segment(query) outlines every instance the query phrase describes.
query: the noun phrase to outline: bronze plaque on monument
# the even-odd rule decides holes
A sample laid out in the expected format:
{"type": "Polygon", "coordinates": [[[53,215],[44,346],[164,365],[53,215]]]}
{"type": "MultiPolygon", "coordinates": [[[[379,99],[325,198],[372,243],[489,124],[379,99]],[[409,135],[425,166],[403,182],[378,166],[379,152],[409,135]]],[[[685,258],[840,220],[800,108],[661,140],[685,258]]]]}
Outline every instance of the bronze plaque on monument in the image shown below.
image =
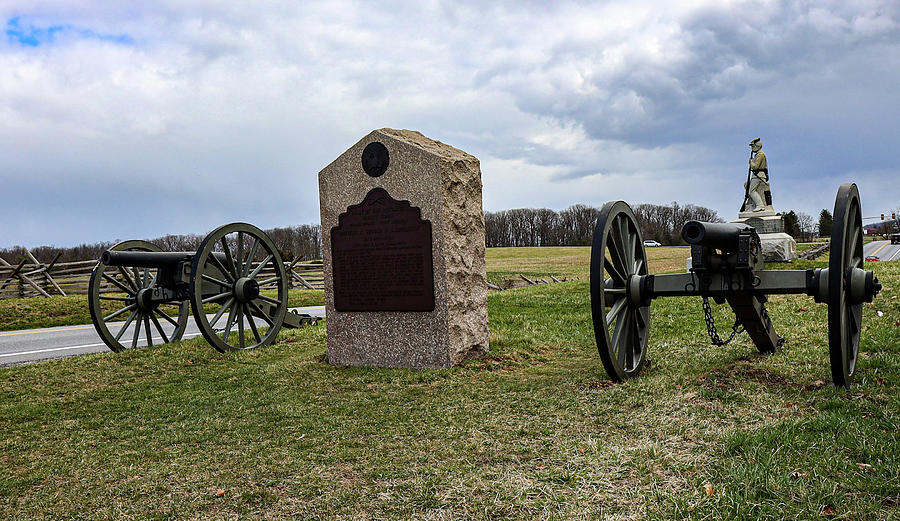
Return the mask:
{"type": "Polygon", "coordinates": [[[406,201],[395,200],[383,188],[373,188],[360,204],[350,206],[338,219],[338,226],[331,229],[331,238],[334,306],[337,311],[431,311],[435,310],[431,221],[421,220],[421,211],[406,201]]]}

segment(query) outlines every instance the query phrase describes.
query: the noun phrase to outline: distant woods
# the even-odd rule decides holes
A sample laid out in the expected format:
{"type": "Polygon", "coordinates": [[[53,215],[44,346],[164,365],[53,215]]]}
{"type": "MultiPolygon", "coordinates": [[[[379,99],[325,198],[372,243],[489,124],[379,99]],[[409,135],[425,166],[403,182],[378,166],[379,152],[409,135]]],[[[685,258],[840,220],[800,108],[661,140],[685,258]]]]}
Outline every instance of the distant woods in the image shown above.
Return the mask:
{"type": "MultiPolygon", "coordinates": [[[[559,212],[545,208],[538,209],[526,208],[506,210],[497,212],[485,212],[486,247],[572,246],[585,246],[591,244],[593,229],[600,212],[600,208],[577,204],[559,212]]],[[[691,204],[682,205],[674,202],[670,205],[640,204],[633,209],[645,240],[653,239],[663,244],[681,244],[680,230],[684,223],[691,220],[710,222],[723,221],[714,210],[691,204]]]]}
{"type": "MultiPolygon", "coordinates": [[[[590,246],[594,227],[601,209],[592,206],[577,204],[560,211],[543,208],[522,208],[485,213],[486,247],[586,246],[590,246]]],[[[632,208],[645,240],[652,239],[666,245],[682,244],[680,229],[686,221],[722,222],[716,211],[698,205],[673,203],[669,205],[641,204],[632,208]]],[[[287,262],[302,255],[307,260],[322,258],[320,225],[300,225],[266,230],[287,262]]],[[[41,262],[49,262],[58,251],[62,252],[59,262],[96,259],[115,242],[104,242],[65,248],[44,246],[30,250],[41,262]]],[[[786,232],[798,238],[809,238],[817,229],[829,231],[832,216],[824,209],[818,223],[802,212],[788,212],[785,216],[786,232]]],[[[187,234],[183,235],[170,235],[150,240],[166,251],[196,251],[204,235],[187,234]]],[[[26,257],[21,247],[0,249],[0,257],[15,265],[26,257]]]]}
{"type": "MultiPolygon", "coordinates": [[[[532,246],[579,246],[590,245],[593,231],[600,209],[592,206],[577,204],[560,211],[543,208],[539,209],[524,208],[485,213],[487,247],[532,246]]],[[[673,203],[669,205],[642,204],[633,208],[645,239],[652,239],[664,244],[679,244],[681,225],[690,220],[717,222],[722,221],[715,211],[697,205],[673,203]]],[[[300,256],[307,260],[322,258],[320,225],[301,225],[265,230],[275,243],[286,262],[300,256]]],[[[62,252],[59,262],[68,262],[99,259],[102,253],[117,243],[111,241],[67,247],[41,246],[29,250],[39,261],[49,263],[58,252],[62,252]]],[[[177,234],[148,240],[166,251],[196,251],[205,235],[189,234],[177,234]]],[[[0,248],[0,257],[14,265],[26,258],[23,247],[0,248]]]]}
{"type": "MultiPolygon", "coordinates": [[[[296,226],[264,230],[275,244],[285,261],[291,261],[301,255],[305,260],[320,259],[322,255],[321,250],[321,234],[319,225],[300,225],[296,226]]],[[[101,242],[70,247],[41,246],[29,250],[41,262],[49,263],[58,252],[62,252],[58,262],[67,262],[99,259],[102,253],[113,246],[116,242],[101,242]]],[[[196,251],[206,235],[185,234],[183,235],[170,235],[148,240],[160,247],[164,251],[196,251]]],[[[26,258],[24,248],[20,247],[0,249],[0,257],[14,265],[26,258]]]]}

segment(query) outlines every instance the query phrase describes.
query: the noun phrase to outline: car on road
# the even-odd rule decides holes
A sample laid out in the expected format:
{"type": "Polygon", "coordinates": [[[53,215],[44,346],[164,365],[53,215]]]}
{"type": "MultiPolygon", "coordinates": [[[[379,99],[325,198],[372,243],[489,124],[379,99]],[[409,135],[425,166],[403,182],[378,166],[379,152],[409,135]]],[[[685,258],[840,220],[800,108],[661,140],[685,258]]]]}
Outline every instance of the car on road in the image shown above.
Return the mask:
{"type": "Polygon", "coordinates": [[[643,243],[645,247],[658,247],[662,245],[658,242],[654,240],[644,240],[643,243]]]}
{"type": "Polygon", "coordinates": [[[881,259],[877,256],[872,255],[865,257],[865,262],[879,262],[880,260],[881,259]]]}

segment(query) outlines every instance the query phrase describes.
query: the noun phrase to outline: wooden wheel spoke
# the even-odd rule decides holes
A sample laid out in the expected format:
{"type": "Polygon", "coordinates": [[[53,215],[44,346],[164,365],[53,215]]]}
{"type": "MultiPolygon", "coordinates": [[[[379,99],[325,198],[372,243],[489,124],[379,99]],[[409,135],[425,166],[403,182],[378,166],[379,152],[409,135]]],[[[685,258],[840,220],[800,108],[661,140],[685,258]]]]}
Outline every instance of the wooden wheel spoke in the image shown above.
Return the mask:
{"type": "Polygon", "coordinates": [[[226,323],[226,327],[223,334],[223,340],[227,345],[231,330],[234,322],[235,314],[235,301],[229,309],[229,315],[226,323]]]}
{"type": "Polygon", "coordinates": [[[274,327],[274,322],[255,302],[251,301],[248,304],[252,307],[256,314],[266,322],[267,322],[270,327],[274,327]]]}
{"type": "Polygon", "coordinates": [[[152,337],[152,332],[150,328],[150,322],[148,314],[144,314],[143,319],[145,327],[146,335],[148,346],[153,346],[152,337]]]}
{"type": "Polygon", "coordinates": [[[106,296],[105,296],[102,295],[98,297],[99,300],[116,301],[130,302],[134,302],[135,299],[131,297],[106,296]]]}
{"type": "Polygon", "coordinates": [[[630,331],[630,327],[629,323],[630,319],[630,314],[626,314],[622,315],[616,323],[615,329],[611,339],[612,346],[617,356],[617,360],[620,367],[624,368],[625,364],[626,348],[624,344],[627,340],[630,331]]]}
{"type": "Polygon", "coordinates": [[[227,286],[234,282],[236,279],[222,263],[215,254],[215,252],[210,252],[209,256],[209,260],[211,260],[225,277],[229,282],[229,284],[224,284],[227,286]]]}
{"type": "Polygon", "coordinates": [[[255,278],[262,270],[267,263],[275,257],[273,255],[269,254],[254,270],[247,275],[248,278],[255,278]]]}
{"type": "Polygon", "coordinates": [[[243,270],[243,232],[239,231],[237,233],[237,247],[235,257],[235,263],[236,273],[235,273],[238,278],[242,276],[243,270]]]}
{"type": "Polygon", "coordinates": [[[627,275],[633,274],[634,254],[634,242],[635,236],[629,232],[628,220],[624,214],[618,218],[618,228],[620,236],[620,241],[623,247],[623,258],[624,262],[623,267],[627,275]]]}
{"type": "Polygon", "coordinates": [[[220,320],[224,313],[226,311],[230,308],[235,299],[232,296],[218,311],[214,316],[212,320],[210,320],[209,324],[212,329],[219,320],[220,320]]]}
{"type": "Polygon", "coordinates": [[[230,288],[229,290],[209,297],[205,298],[201,301],[204,304],[215,301],[227,296],[232,296],[233,292],[230,288]]]}
{"type": "Polygon", "coordinates": [[[604,266],[606,270],[610,275],[613,280],[617,283],[623,286],[626,284],[626,280],[624,275],[623,275],[609,258],[604,257],[604,266]]]}
{"type": "Polygon", "coordinates": [[[103,279],[113,284],[126,293],[133,296],[137,293],[126,286],[111,276],[104,272],[102,275],[103,279]]]}
{"type": "Polygon", "coordinates": [[[243,276],[247,276],[250,271],[252,264],[254,258],[257,252],[259,245],[259,238],[254,237],[254,241],[252,245],[248,254],[246,262],[244,265],[242,273],[243,276]]]}
{"type": "Polygon", "coordinates": [[[645,329],[648,325],[649,321],[649,307],[642,307],[638,309],[636,317],[638,325],[641,329],[645,329]]]}
{"type": "Polygon", "coordinates": [[[265,295],[259,295],[257,298],[270,303],[274,305],[279,306],[283,303],[273,298],[269,297],[265,295]]]}
{"type": "Polygon", "coordinates": [[[205,273],[201,275],[202,279],[213,283],[218,285],[222,287],[227,287],[231,288],[232,284],[221,280],[205,273]]]}
{"type": "Polygon", "coordinates": [[[634,266],[633,264],[634,269],[633,273],[637,274],[641,273],[641,271],[644,265],[644,260],[640,258],[636,258],[634,262],[634,266]]]}
{"type": "Polygon", "coordinates": [[[615,266],[623,276],[623,280],[627,273],[627,262],[624,256],[624,245],[623,238],[619,236],[620,230],[614,225],[617,223],[613,223],[613,227],[610,231],[609,235],[610,241],[606,246],[610,253],[610,258],[615,266]]]}
{"type": "Polygon", "coordinates": [[[124,334],[127,329],[134,319],[139,313],[137,310],[133,310],[128,317],[120,330],[114,338],[117,343],[124,334]]]}
{"type": "Polygon", "coordinates": [[[232,276],[235,280],[238,278],[238,271],[235,262],[233,258],[225,236],[223,236],[220,240],[227,262],[231,268],[228,271],[232,276]]]}
{"type": "Polygon", "coordinates": [[[853,333],[858,333],[861,329],[861,305],[856,305],[848,307],[850,319],[851,319],[850,324],[853,333]]]}
{"type": "Polygon", "coordinates": [[[161,339],[166,343],[170,342],[169,338],[164,331],[159,321],[155,315],[150,315],[151,318],[154,325],[161,336],[161,339]]]}
{"type": "Polygon", "coordinates": [[[248,319],[249,326],[255,338],[257,344],[261,342],[261,338],[259,334],[258,330],[255,324],[254,318],[250,308],[249,304],[244,304],[245,308],[245,313],[248,319]]]}
{"type": "Polygon", "coordinates": [[[238,330],[239,344],[241,349],[245,349],[245,339],[244,316],[244,307],[242,303],[237,306],[237,314],[238,330]]]}
{"type": "Polygon", "coordinates": [[[142,324],[141,320],[142,318],[142,313],[139,313],[136,324],[135,329],[132,340],[131,347],[132,349],[136,348],[140,333],[142,324]]]}
{"type": "Polygon", "coordinates": [[[272,278],[261,281],[258,283],[260,287],[263,287],[274,282],[281,280],[280,277],[272,277],[272,278]]]}
{"type": "Polygon", "coordinates": [[[174,320],[174,319],[164,312],[158,308],[153,311],[165,320],[177,328],[179,327],[179,326],[178,322],[174,320]]]}
{"type": "Polygon", "coordinates": [[[107,322],[116,317],[128,311],[134,310],[137,306],[136,302],[135,304],[131,304],[124,307],[110,314],[103,317],[103,321],[107,322]]]}
{"type": "Polygon", "coordinates": [[[626,298],[622,298],[615,301],[610,310],[606,315],[606,320],[607,326],[611,325],[614,319],[621,314],[623,309],[627,309],[625,306],[626,302],[626,298]]]}
{"type": "Polygon", "coordinates": [[[633,316],[631,322],[631,340],[629,343],[629,362],[632,367],[634,366],[634,360],[637,348],[641,345],[642,341],[641,329],[638,323],[639,322],[638,317],[640,314],[639,310],[632,310],[633,316]]]}
{"type": "Polygon", "coordinates": [[[126,269],[122,266],[117,266],[117,270],[126,281],[131,288],[132,288],[135,293],[139,290],[136,283],[129,275],[126,269]]]}

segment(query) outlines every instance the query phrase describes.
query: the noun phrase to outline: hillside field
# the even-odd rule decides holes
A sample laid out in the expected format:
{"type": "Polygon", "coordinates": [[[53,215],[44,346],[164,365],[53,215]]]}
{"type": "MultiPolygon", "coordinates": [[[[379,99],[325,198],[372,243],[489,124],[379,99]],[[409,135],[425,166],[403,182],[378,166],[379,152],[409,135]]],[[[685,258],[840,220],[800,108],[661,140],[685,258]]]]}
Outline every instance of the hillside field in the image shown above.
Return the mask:
{"type": "MultiPolygon", "coordinates": [[[[744,334],[728,347],[712,347],[706,335],[698,298],[661,299],[653,303],[648,356],[652,363],[638,379],[611,385],[596,352],[589,311],[587,248],[488,250],[489,280],[500,280],[511,275],[573,277],[580,279],[489,294],[490,354],[451,369],[423,371],[334,367],[325,363],[325,325],[282,332],[277,345],[223,356],[198,339],[117,354],[105,353],[0,369],[0,519],[341,519],[364,520],[389,519],[900,519],[900,261],[872,266],[886,288],[873,304],[865,305],[857,383],[849,390],[830,387],[825,307],[804,296],[773,296],[768,310],[786,342],[782,353],[761,357],[744,334]]],[[[688,250],[648,249],[653,272],[681,270],[688,250]]],[[[714,306],[721,331],[731,320],[730,310],[714,306]]],[[[795,263],[791,268],[825,266],[824,261],[795,263]]]]}

